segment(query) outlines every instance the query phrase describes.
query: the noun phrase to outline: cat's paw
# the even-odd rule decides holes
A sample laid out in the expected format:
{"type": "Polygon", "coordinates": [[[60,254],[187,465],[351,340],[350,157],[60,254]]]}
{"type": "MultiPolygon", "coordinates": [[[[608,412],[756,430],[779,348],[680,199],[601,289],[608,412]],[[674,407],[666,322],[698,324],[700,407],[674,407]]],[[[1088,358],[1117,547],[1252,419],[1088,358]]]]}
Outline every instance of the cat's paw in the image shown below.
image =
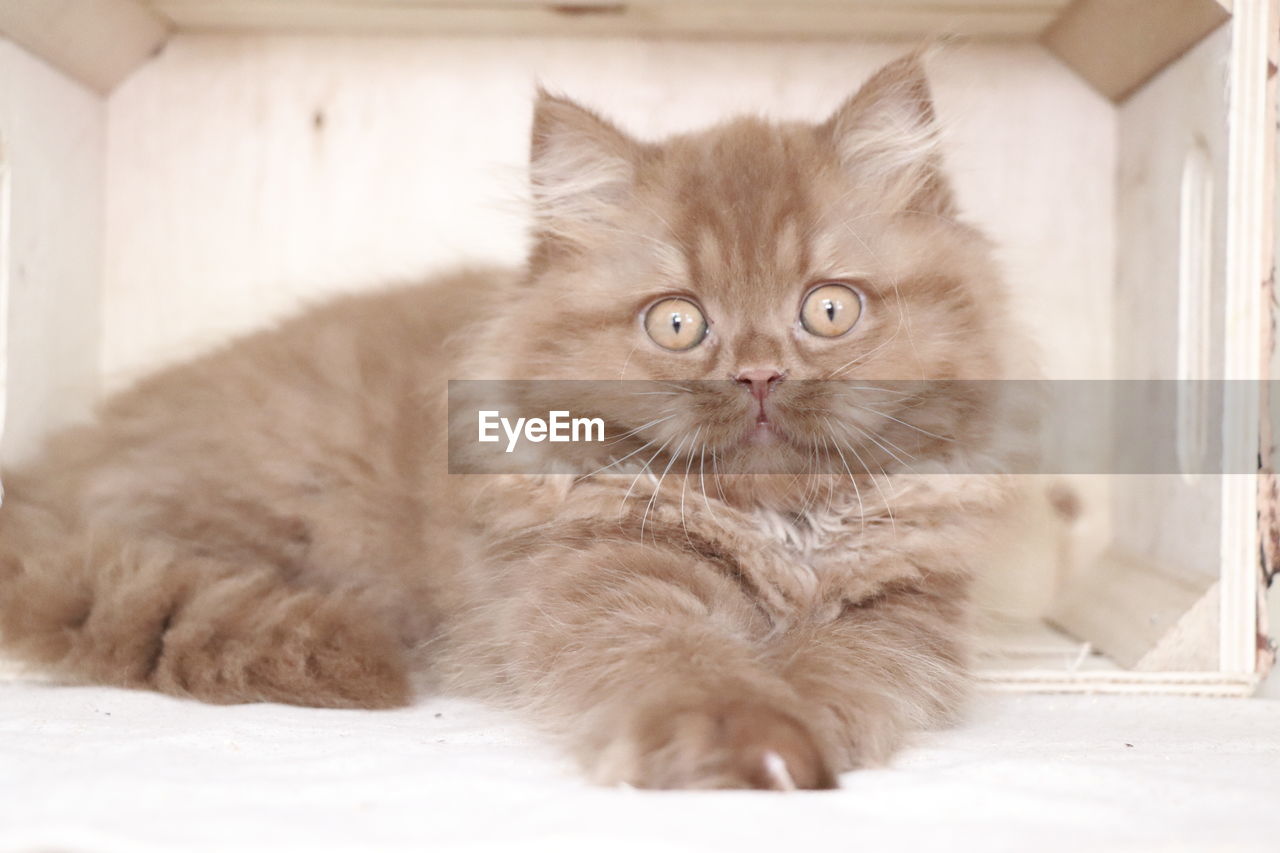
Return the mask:
{"type": "Polygon", "coordinates": [[[412,696],[408,665],[401,644],[383,629],[377,617],[348,597],[280,587],[263,588],[253,598],[208,597],[187,603],[177,618],[166,619],[155,642],[147,677],[149,687],[218,704],[265,701],[320,707],[379,709],[407,706],[412,696]]]}
{"type": "Polygon", "coordinates": [[[692,704],[652,706],[631,715],[621,734],[605,746],[596,774],[599,781],[609,784],[623,783],[642,788],[673,789],[738,788],[772,790],[829,789],[838,786],[813,734],[802,721],[769,705],[747,700],[710,700],[692,704]]]}

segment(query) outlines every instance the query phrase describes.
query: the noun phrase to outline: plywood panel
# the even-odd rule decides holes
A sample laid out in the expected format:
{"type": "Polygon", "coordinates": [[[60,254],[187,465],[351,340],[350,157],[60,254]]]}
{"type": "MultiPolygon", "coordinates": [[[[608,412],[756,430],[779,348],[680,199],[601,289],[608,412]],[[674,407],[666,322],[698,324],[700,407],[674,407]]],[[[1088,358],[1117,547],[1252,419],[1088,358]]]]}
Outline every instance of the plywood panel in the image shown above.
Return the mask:
{"type": "MultiPolygon", "coordinates": [[[[1126,669],[1180,671],[1214,671],[1217,658],[1217,584],[1203,584],[1167,571],[1141,558],[1113,551],[1103,556],[1093,568],[1088,583],[1073,584],[1053,607],[1050,620],[1076,638],[1086,639],[1096,648],[1126,669]]],[[[1216,542],[1216,528],[1207,532],[1216,542]]]]}
{"type": "MultiPolygon", "coordinates": [[[[1213,186],[1208,245],[1209,283],[1205,372],[1205,380],[1224,376],[1228,149],[1227,112],[1230,30],[1224,27],[1137,92],[1120,109],[1118,273],[1115,303],[1117,330],[1116,368],[1119,379],[1178,379],[1180,331],[1179,295],[1182,188],[1188,163],[1203,158],[1213,186]]],[[[1218,577],[1220,562],[1221,482],[1216,476],[1189,480],[1175,476],[1119,477],[1113,487],[1115,539],[1120,550],[1143,556],[1168,571],[1208,584],[1218,577]]],[[[1171,423],[1170,434],[1158,440],[1173,442],[1171,423]]]]}
{"type": "Polygon", "coordinates": [[[609,0],[289,0],[148,0],[151,6],[186,31],[370,34],[534,34],[539,35],[761,37],[916,37],[949,34],[1029,38],[1041,33],[1068,0],[793,0],[782,4],[773,0],[609,0]]]}
{"type": "Polygon", "coordinates": [[[156,51],[167,37],[169,22],[134,0],[8,0],[0,5],[0,33],[99,93],[106,93],[156,51]]]}
{"type": "MultiPolygon", "coordinates": [[[[905,50],[895,45],[652,42],[637,40],[396,39],[181,36],[114,94],[110,106],[106,288],[102,362],[111,385],[336,291],[413,278],[465,261],[519,263],[524,252],[524,167],[534,79],[583,98],[645,137],[696,127],[740,111],[809,118],[822,117],[879,65],[905,50]]],[[[965,48],[938,60],[934,75],[941,114],[949,128],[951,161],[964,206],[995,238],[1022,313],[1033,327],[1050,375],[1082,378],[1108,375],[1113,249],[1114,114],[1111,106],[1036,45],[965,48]]]]}
{"type": "Polygon", "coordinates": [[[1120,102],[1173,61],[1184,54],[1229,17],[1229,2],[1215,0],[1074,0],[1043,34],[1045,44],[1107,97],[1120,102]]]}
{"type": "MultiPolygon", "coordinates": [[[[3,451],[6,409],[8,400],[9,368],[8,318],[9,314],[10,269],[12,264],[10,213],[11,187],[8,149],[4,137],[0,134],[0,458],[3,451]]],[[[0,503],[3,499],[4,487],[0,481],[0,503]]]]}
{"type": "Polygon", "coordinates": [[[6,424],[3,446],[5,463],[28,457],[46,431],[86,415],[98,390],[98,350],[105,129],[105,110],[100,99],[10,42],[0,39],[0,132],[11,177],[10,249],[7,260],[9,285],[7,344],[6,424]]]}

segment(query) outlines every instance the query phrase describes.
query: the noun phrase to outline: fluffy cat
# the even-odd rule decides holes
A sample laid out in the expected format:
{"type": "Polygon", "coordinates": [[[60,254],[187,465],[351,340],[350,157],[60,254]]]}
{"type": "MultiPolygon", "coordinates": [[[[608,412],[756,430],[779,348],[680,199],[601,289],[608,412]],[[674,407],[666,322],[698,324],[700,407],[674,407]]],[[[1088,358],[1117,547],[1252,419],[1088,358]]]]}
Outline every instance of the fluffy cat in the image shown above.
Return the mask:
{"type": "Polygon", "coordinates": [[[884,67],[822,125],[740,119],[657,143],[639,142],[570,100],[540,92],[531,135],[535,241],[525,270],[469,270],[417,287],[345,298],[145,381],[104,404],[97,423],[55,437],[37,463],[9,474],[0,521],[0,638],[8,652],[74,680],[142,688],[218,703],[269,701],[377,709],[411,702],[415,687],[473,695],[520,708],[563,736],[595,780],[646,787],[832,788],[838,772],[884,760],[910,729],[949,719],[964,697],[966,592],[990,522],[1008,499],[1002,477],[938,475],[999,454],[999,418],[961,384],[938,386],[925,408],[873,412],[817,380],[998,379],[1011,371],[1004,291],[984,237],[960,221],[940,161],[929,87],[915,56],[884,67]],[[672,387],[644,412],[613,409],[609,431],[624,430],[656,476],[466,476],[446,474],[445,380],[460,378],[662,380],[672,387]],[[878,460],[875,466],[752,474],[758,460],[841,464],[843,448],[878,460]],[[717,381],[696,396],[680,381],[717,381]],[[912,463],[883,451],[908,447],[912,463]]]}

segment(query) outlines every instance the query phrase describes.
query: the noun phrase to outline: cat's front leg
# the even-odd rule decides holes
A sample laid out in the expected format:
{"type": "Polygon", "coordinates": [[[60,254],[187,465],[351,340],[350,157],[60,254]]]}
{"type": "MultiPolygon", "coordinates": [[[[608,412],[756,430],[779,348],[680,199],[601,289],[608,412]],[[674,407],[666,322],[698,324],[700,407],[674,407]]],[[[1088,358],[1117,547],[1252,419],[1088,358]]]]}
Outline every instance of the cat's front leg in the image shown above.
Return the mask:
{"type": "Polygon", "coordinates": [[[482,610],[487,624],[472,627],[481,644],[497,657],[489,662],[509,701],[530,710],[563,730],[590,775],[599,782],[649,788],[830,788],[835,784],[823,747],[795,691],[762,660],[759,640],[771,626],[734,573],[724,566],[681,550],[607,542],[547,551],[506,569],[500,581],[502,597],[482,610]]]}
{"type": "Polygon", "coordinates": [[[966,628],[967,582],[962,576],[939,575],[896,586],[859,603],[847,605],[837,618],[821,624],[800,625],[775,639],[768,652],[778,671],[800,697],[837,772],[884,763],[913,731],[951,722],[962,708],[969,689],[966,628]]]}

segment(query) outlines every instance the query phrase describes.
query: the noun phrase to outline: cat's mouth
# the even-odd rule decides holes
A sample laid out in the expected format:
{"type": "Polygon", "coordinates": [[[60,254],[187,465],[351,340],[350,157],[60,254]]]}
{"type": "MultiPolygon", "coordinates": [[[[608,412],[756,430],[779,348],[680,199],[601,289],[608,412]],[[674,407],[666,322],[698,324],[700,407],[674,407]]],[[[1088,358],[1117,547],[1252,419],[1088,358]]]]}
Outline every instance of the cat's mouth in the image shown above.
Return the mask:
{"type": "Polygon", "coordinates": [[[758,446],[769,446],[781,441],[783,436],[777,426],[769,417],[763,402],[757,410],[753,423],[748,429],[744,437],[745,444],[758,446]]]}

